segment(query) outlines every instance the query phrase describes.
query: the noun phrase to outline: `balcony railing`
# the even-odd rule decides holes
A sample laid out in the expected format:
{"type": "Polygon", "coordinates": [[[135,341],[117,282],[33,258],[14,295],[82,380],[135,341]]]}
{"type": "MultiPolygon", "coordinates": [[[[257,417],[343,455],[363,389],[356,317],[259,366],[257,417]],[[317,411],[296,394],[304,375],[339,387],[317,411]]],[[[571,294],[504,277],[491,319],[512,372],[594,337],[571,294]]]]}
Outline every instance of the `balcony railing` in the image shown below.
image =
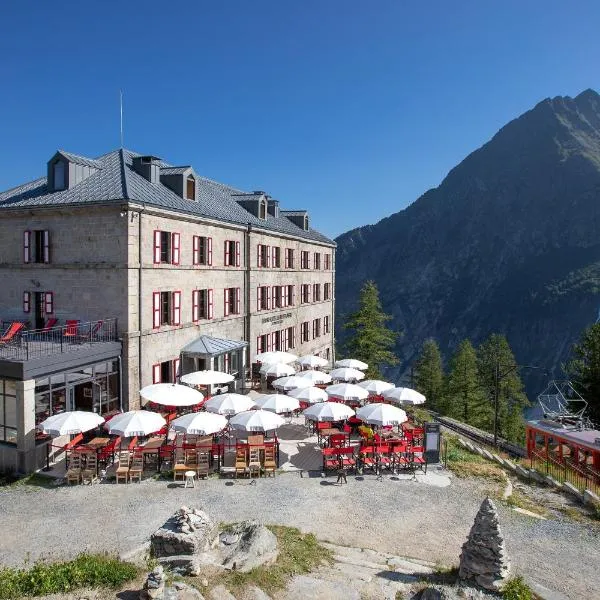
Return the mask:
{"type": "Polygon", "coordinates": [[[99,343],[117,341],[117,319],[113,318],[87,322],[80,322],[48,329],[26,330],[18,334],[10,341],[0,345],[0,359],[19,361],[24,361],[81,349],[99,343]]]}

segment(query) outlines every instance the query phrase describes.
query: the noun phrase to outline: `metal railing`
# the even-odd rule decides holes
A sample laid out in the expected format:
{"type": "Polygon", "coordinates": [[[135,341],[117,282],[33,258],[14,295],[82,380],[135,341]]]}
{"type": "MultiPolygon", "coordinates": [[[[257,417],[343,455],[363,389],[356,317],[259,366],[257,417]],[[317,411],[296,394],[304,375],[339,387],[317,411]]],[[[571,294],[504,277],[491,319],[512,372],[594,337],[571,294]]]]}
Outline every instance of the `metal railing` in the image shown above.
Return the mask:
{"type": "Polygon", "coordinates": [[[568,482],[581,491],[588,489],[597,494],[600,493],[600,474],[585,465],[577,465],[565,460],[562,461],[538,451],[532,451],[530,455],[531,468],[552,477],[561,483],[568,482]]]}
{"type": "Polygon", "coordinates": [[[47,330],[42,329],[36,330],[26,330],[16,335],[14,339],[4,344],[0,344],[0,359],[22,361],[44,357],[87,347],[97,343],[117,341],[117,318],[106,319],[54,327],[47,330]]]}

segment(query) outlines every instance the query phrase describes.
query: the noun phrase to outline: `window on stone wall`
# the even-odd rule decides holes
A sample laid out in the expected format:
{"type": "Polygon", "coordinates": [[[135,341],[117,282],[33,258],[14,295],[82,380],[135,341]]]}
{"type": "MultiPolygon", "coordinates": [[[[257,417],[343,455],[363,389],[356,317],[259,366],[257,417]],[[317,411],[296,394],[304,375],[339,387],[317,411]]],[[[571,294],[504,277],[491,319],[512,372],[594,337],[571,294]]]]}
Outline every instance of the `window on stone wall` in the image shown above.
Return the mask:
{"type": "Polygon", "coordinates": [[[301,324],[301,343],[309,341],[309,322],[307,321],[302,323],[301,324]]]}
{"type": "Polygon", "coordinates": [[[304,269],[308,269],[310,268],[309,263],[309,252],[307,251],[302,251],[301,254],[301,268],[304,269]]]}
{"type": "Polygon", "coordinates": [[[0,379],[0,442],[15,444],[17,443],[17,414],[16,391],[16,382],[12,380],[0,379]]]}
{"type": "Polygon", "coordinates": [[[324,295],[323,299],[326,300],[330,300],[331,298],[331,283],[324,283],[324,295]]]}

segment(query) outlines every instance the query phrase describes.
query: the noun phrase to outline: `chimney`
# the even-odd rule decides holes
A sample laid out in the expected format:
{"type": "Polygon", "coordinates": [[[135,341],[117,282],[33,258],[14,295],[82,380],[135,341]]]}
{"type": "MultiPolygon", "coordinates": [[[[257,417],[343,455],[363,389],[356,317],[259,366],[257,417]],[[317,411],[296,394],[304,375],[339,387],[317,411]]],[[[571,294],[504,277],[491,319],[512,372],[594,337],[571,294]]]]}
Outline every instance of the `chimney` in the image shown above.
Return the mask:
{"type": "Polygon", "coordinates": [[[274,218],[278,218],[279,216],[279,201],[277,200],[272,199],[268,199],[267,204],[267,208],[268,214],[274,217],[274,218]]]}
{"type": "Polygon", "coordinates": [[[160,167],[158,163],[160,159],[154,156],[139,156],[133,158],[133,169],[140,175],[146,179],[151,183],[155,184],[160,182],[160,167]]]}

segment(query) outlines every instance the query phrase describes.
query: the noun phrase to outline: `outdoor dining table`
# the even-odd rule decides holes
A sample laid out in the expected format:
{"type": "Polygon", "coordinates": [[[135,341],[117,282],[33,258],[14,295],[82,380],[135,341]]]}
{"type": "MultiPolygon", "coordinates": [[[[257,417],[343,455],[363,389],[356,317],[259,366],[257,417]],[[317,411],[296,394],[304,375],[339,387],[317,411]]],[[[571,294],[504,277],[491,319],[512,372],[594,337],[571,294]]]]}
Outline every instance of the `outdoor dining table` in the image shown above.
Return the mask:
{"type": "Polygon", "coordinates": [[[83,445],[92,450],[98,450],[102,448],[107,445],[110,441],[110,437],[96,437],[89,441],[83,444],[83,445]]]}
{"type": "Polygon", "coordinates": [[[153,456],[157,456],[157,466],[159,461],[158,456],[159,458],[160,448],[164,445],[165,441],[164,438],[161,437],[157,438],[150,438],[144,445],[140,447],[143,457],[144,463],[146,463],[149,457],[153,456]]]}

